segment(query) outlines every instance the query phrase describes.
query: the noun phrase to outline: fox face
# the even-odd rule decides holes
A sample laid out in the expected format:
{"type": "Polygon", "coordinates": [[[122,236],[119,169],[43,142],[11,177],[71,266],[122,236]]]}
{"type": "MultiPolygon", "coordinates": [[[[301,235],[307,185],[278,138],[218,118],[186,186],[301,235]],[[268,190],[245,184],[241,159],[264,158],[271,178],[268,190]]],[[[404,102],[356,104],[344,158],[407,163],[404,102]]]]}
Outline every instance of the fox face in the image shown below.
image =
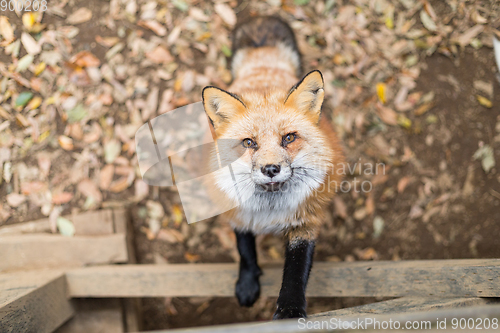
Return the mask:
{"type": "Polygon", "coordinates": [[[215,184],[230,200],[239,201],[239,209],[257,212],[265,212],[271,210],[279,210],[283,216],[290,216],[290,210],[295,209],[308,197],[323,184],[332,165],[332,152],[327,138],[319,127],[321,107],[324,96],[322,76],[318,70],[309,74],[289,91],[277,88],[265,90],[265,94],[258,90],[243,92],[240,97],[213,87],[206,87],[203,92],[204,107],[214,127],[218,142],[227,142],[219,150],[222,159],[237,161],[232,163],[232,175],[221,172],[215,174],[215,184]]]}

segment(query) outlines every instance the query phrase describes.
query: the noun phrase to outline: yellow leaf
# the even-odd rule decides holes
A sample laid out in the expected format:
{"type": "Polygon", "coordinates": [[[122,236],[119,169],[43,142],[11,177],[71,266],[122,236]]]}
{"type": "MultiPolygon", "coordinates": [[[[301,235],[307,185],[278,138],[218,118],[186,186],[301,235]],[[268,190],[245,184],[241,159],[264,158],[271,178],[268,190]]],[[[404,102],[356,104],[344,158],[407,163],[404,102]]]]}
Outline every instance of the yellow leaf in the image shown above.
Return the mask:
{"type": "Polygon", "coordinates": [[[180,225],[180,224],[183,220],[183,213],[181,209],[178,205],[174,205],[172,209],[172,213],[174,222],[176,226],[180,225]]]}
{"type": "Polygon", "coordinates": [[[24,13],[22,17],[22,21],[25,28],[29,31],[33,26],[36,21],[36,18],[34,13],[24,13]]]}
{"type": "Polygon", "coordinates": [[[481,105],[486,107],[488,108],[492,108],[492,102],[488,99],[482,96],[478,95],[476,96],[478,101],[481,105]]]}
{"type": "Polygon", "coordinates": [[[37,76],[41,74],[45,69],[46,68],[46,64],[44,62],[40,62],[35,68],[34,73],[35,76],[37,76]]]}
{"type": "Polygon", "coordinates": [[[57,99],[53,96],[51,97],[50,97],[46,100],[45,104],[48,105],[55,104],[56,100],[57,99]]]}
{"type": "Polygon", "coordinates": [[[42,98],[38,96],[36,97],[34,97],[28,104],[25,109],[26,110],[32,110],[36,109],[40,106],[42,102],[42,98]]]}
{"type": "Polygon", "coordinates": [[[386,103],[386,84],[384,83],[377,83],[376,88],[377,95],[380,101],[384,104],[386,103]]]}
{"type": "Polygon", "coordinates": [[[412,124],[412,122],[410,119],[403,115],[398,115],[397,123],[402,127],[406,129],[410,129],[412,124]]]}
{"type": "Polygon", "coordinates": [[[393,19],[392,17],[386,17],[385,20],[385,24],[388,29],[392,29],[394,28],[394,24],[393,19]]]}

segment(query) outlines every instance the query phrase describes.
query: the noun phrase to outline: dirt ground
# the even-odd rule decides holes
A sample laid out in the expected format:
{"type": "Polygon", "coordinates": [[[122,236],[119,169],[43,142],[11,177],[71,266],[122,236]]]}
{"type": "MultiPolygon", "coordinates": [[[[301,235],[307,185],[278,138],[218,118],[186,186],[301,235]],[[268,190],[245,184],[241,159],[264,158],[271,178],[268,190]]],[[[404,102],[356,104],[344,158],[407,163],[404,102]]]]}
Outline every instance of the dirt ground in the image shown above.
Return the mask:
{"type": "MultiPolygon", "coordinates": [[[[161,113],[200,99],[200,89],[209,84],[225,87],[229,82],[227,67],[230,45],[227,37],[233,24],[228,8],[239,18],[264,14],[280,15],[295,28],[306,70],[321,69],[327,81],[324,114],[331,119],[343,142],[349,163],[385,163],[384,172],[377,175],[349,174],[346,181],[367,180],[373,185],[372,191],[340,193],[330,208],[316,248],[315,261],[500,258],[500,174],[494,162],[500,158],[500,82],[490,39],[495,35],[500,38],[500,6],[497,1],[302,1],[222,2],[225,9],[215,10],[213,4],[196,1],[50,1],[41,32],[34,32],[13,12],[0,13],[9,19],[17,42],[26,30],[38,40],[47,40],[41,51],[34,50],[35,60],[19,75],[29,81],[29,89],[13,77],[0,79],[0,175],[0,226],[50,216],[51,220],[70,212],[113,206],[129,206],[134,227],[136,253],[140,263],[237,262],[233,231],[215,219],[187,225],[176,189],[148,186],[139,178],[133,140],[134,128],[161,113]],[[15,106],[21,91],[30,91],[44,100],[39,107],[15,106]],[[78,24],[68,18],[83,6],[92,13],[92,18],[78,24]],[[71,57],[83,50],[93,55],[82,64],[71,57]],[[70,102],[84,105],[85,115],[78,119],[74,106],[70,102]],[[48,67],[37,77],[35,68],[43,61],[48,67]],[[166,28],[166,34],[157,26],[143,23],[153,21],[166,28]],[[95,78],[93,68],[98,68],[102,77],[95,78]],[[48,61],[59,53],[61,61],[48,61]]],[[[262,298],[251,308],[240,308],[235,298],[143,299],[143,327],[147,330],[268,320],[274,311],[276,299],[262,298]]],[[[309,298],[309,314],[368,303],[377,299],[337,298],[309,298]]],[[[260,262],[275,262],[283,259],[282,241],[275,236],[258,237],[258,253],[260,262]]],[[[26,53],[24,42],[16,55],[0,49],[0,60],[12,74],[26,53]]]]}

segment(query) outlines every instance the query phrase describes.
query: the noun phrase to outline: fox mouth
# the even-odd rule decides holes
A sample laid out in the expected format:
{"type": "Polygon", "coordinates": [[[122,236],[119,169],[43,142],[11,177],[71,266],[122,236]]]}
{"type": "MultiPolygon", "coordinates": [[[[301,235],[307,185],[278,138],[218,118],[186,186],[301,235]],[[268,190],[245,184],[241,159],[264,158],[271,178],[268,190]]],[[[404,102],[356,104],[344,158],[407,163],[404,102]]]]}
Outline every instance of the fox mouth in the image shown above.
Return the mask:
{"type": "Polygon", "coordinates": [[[275,192],[280,190],[286,182],[268,182],[270,183],[262,184],[260,185],[261,189],[266,192],[275,192]]]}

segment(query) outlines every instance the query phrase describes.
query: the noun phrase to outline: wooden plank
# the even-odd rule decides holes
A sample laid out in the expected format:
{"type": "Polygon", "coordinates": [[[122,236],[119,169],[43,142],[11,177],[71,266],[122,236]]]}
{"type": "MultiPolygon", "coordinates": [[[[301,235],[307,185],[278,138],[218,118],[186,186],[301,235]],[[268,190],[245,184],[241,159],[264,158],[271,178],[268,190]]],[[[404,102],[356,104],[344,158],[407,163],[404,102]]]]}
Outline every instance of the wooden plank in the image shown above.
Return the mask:
{"type": "MultiPolygon", "coordinates": [[[[113,234],[113,210],[109,209],[103,209],[105,210],[92,211],[71,215],[63,216],[73,222],[75,226],[75,235],[94,235],[113,234]]],[[[51,229],[49,219],[41,219],[33,221],[3,226],[0,227],[0,236],[21,234],[40,233],[51,233],[51,229]]]]}
{"type": "MultiPolygon", "coordinates": [[[[285,320],[254,323],[225,325],[184,329],[161,331],[157,331],[157,333],[177,332],[178,333],[282,333],[286,333],[310,331],[320,332],[331,331],[354,332],[375,332],[386,331],[378,328],[373,325],[365,326],[356,330],[336,329],[331,325],[332,321],[328,317],[320,319],[314,318],[301,319],[300,323],[297,319],[291,319],[285,320]],[[313,325],[315,321],[324,326],[324,329],[315,329],[313,325]],[[312,322],[310,327],[313,329],[306,329],[308,322],[312,322]]],[[[451,332],[457,330],[452,330],[451,321],[454,318],[500,318],[500,305],[489,305],[452,309],[439,309],[431,311],[427,311],[407,313],[380,315],[373,315],[370,318],[379,322],[399,321],[402,328],[406,321],[414,321],[436,323],[437,319],[442,320],[447,319],[447,329],[451,332]]],[[[360,318],[355,316],[350,317],[344,317],[342,321],[348,323],[358,323],[360,318]]],[[[425,332],[443,332],[448,330],[435,328],[433,329],[426,329],[425,332]]],[[[481,332],[498,332],[498,328],[491,330],[482,329],[481,332]]]]}
{"type": "Polygon", "coordinates": [[[104,209],[106,210],[93,211],[87,212],[83,214],[79,214],[70,216],[69,218],[73,223],[75,227],[75,235],[106,235],[114,233],[113,216],[113,211],[110,209],[104,209]]]}
{"type": "Polygon", "coordinates": [[[127,261],[127,250],[126,246],[125,235],[121,234],[115,234],[104,236],[81,236],[67,237],[59,235],[38,234],[28,235],[16,235],[0,237],[0,252],[2,255],[0,262],[0,271],[12,270],[26,267],[35,268],[44,267],[79,266],[97,264],[122,263],[127,261]]]}
{"type": "MultiPolygon", "coordinates": [[[[478,259],[469,260],[398,261],[381,261],[346,263],[315,263],[311,275],[307,291],[307,296],[322,297],[341,297],[345,296],[364,297],[380,296],[385,297],[416,296],[426,297],[430,296],[449,297],[500,297],[500,286],[498,282],[500,275],[500,259],[478,259]]],[[[207,296],[230,297],[234,295],[234,286],[238,273],[237,264],[171,264],[166,265],[135,265],[90,267],[68,271],[67,276],[71,295],[75,297],[178,297],[207,296]]],[[[264,268],[264,274],[261,278],[262,295],[276,297],[279,291],[281,282],[281,268],[264,268]]]]}
{"type": "Polygon", "coordinates": [[[55,331],[55,333],[89,333],[93,332],[114,333],[124,333],[124,325],[121,304],[118,299],[79,299],[74,301],[75,315],[68,321],[55,331]]]}
{"type": "Polygon", "coordinates": [[[339,318],[356,316],[357,317],[370,316],[384,314],[390,314],[414,312],[432,311],[438,309],[447,309],[495,304],[500,304],[500,300],[496,298],[480,298],[476,297],[460,298],[420,297],[403,297],[401,298],[368,304],[360,306],[352,307],[310,315],[309,318],[321,319],[325,317],[339,318]]]}
{"type": "Polygon", "coordinates": [[[0,332],[51,332],[61,325],[73,315],[74,311],[73,307],[67,295],[67,285],[64,273],[51,271],[35,271],[31,272],[0,274],[0,332]]]}

